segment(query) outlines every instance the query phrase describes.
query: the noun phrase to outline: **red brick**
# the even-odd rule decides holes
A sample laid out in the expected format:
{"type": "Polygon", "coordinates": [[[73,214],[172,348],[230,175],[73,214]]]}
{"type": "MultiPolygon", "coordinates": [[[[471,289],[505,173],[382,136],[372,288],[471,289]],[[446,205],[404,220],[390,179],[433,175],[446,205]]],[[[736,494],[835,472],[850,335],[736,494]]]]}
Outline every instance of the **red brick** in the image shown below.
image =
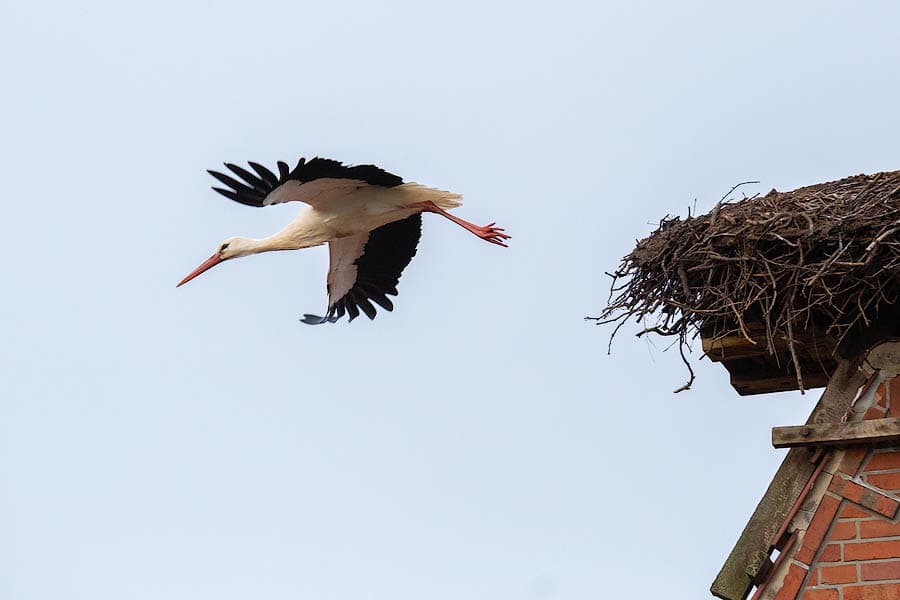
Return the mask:
{"type": "Polygon", "coordinates": [[[838,589],[811,589],[805,591],[802,596],[802,600],[839,600],[838,589]]]}
{"type": "Polygon", "coordinates": [[[900,558],[900,540],[885,541],[850,543],[844,545],[844,561],[879,559],[888,558],[900,558]]]}
{"type": "Polygon", "coordinates": [[[891,491],[900,490],[900,472],[888,473],[870,474],[866,476],[866,480],[869,484],[882,489],[891,491]]]}
{"type": "Polygon", "coordinates": [[[886,562],[866,563],[860,564],[861,576],[861,581],[883,580],[900,579],[900,561],[890,561],[886,562]]]}
{"type": "Polygon", "coordinates": [[[789,567],[788,572],[784,579],[782,586],[778,591],[774,600],[795,600],[802,584],[807,574],[807,570],[793,563],[789,567]]]}
{"type": "Polygon", "coordinates": [[[836,523],[829,534],[828,539],[835,541],[854,539],[857,537],[857,528],[856,521],[848,521],[844,522],[840,522],[836,523]]]}
{"type": "Polygon", "coordinates": [[[885,406],[885,400],[887,392],[887,387],[885,383],[881,383],[877,388],[875,394],[875,402],[880,405],[885,406]]]}
{"type": "MultiPolygon", "coordinates": [[[[874,471],[881,470],[900,469],[900,452],[874,453],[866,466],[865,471],[874,471]]],[[[899,396],[897,404],[900,405],[900,398],[899,396]]]]}
{"type": "Polygon", "coordinates": [[[857,569],[855,564],[847,565],[824,567],[820,568],[820,583],[827,584],[856,583],[857,579],[857,569]]]}
{"type": "Polygon", "coordinates": [[[891,498],[885,498],[883,497],[878,500],[873,508],[876,511],[891,519],[892,519],[896,516],[899,503],[895,500],[891,498]]]}
{"type": "Polygon", "coordinates": [[[829,491],[887,517],[892,519],[897,512],[900,503],[895,499],[865,487],[841,476],[835,476],[829,486],[829,491]]]}
{"type": "Polygon", "coordinates": [[[851,480],[840,476],[834,476],[828,488],[828,490],[844,498],[857,503],[861,500],[863,494],[864,488],[851,480]]]}
{"type": "Polygon", "coordinates": [[[872,584],[861,586],[851,586],[843,588],[843,600],[900,600],[900,584],[885,584],[873,585],[872,584]]]}
{"type": "Polygon", "coordinates": [[[853,504],[848,504],[843,507],[840,513],[839,517],[843,519],[852,518],[866,518],[874,516],[871,513],[853,504]]]}
{"type": "Polygon", "coordinates": [[[890,397],[890,416],[896,417],[900,415],[900,376],[891,380],[890,397]]]}
{"type": "Polygon", "coordinates": [[[811,564],[814,556],[818,549],[821,545],[830,526],[835,517],[840,501],[830,495],[824,495],[818,508],[803,538],[802,545],[795,555],[795,559],[807,565],[811,564]]]}
{"type": "Polygon", "coordinates": [[[846,450],[838,468],[839,471],[846,473],[852,476],[857,474],[860,467],[868,452],[868,450],[864,448],[856,448],[846,450]]]}
{"type": "Polygon", "coordinates": [[[875,520],[871,521],[864,521],[860,522],[860,537],[865,539],[872,538],[900,536],[900,523],[896,523],[880,520],[875,520]]]}
{"type": "Polygon", "coordinates": [[[865,412],[864,419],[867,420],[880,419],[885,417],[885,409],[876,405],[877,406],[872,406],[865,412]]]}
{"type": "Polygon", "coordinates": [[[823,563],[840,562],[842,553],[840,544],[829,544],[824,549],[818,560],[823,563]]]}

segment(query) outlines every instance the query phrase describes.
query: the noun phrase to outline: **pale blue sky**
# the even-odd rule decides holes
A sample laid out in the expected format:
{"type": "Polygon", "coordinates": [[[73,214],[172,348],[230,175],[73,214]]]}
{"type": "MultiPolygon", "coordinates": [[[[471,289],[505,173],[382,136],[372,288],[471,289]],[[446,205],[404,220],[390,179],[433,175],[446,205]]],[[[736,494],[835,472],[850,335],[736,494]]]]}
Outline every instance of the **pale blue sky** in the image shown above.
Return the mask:
{"type": "Polygon", "coordinates": [[[463,2],[415,2],[6,2],[0,16],[0,161],[4,183],[0,367],[0,598],[18,600],[222,599],[569,600],[604,597],[702,598],[783,455],[769,446],[769,427],[802,422],[818,394],[738,398],[719,366],[700,362],[694,391],[672,396],[685,377],[678,358],[624,333],[606,357],[608,331],[581,320],[603,308],[610,269],[659,218],[694,204],[705,212],[736,181],[759,179],[753,191],[782,190],[857,173],[900,168],[899,9],[891,2],[679,2],[463,2]],[[332,327],[306,328],[297,318],[323,309],[327,252],[321,248],[234,261],[177,290],[174,285],[229,235],[267,236],[294,216],[297,206],[249,209],[215,195],[205,170],[227,162],[293,160],[306,155],[377,164],[408,179],[462,193],[466,203],[457,213],[476,222],[498,221],[514,235],[508,251],[483,243],[442,219],[427,215],[419,253],[402,278],[395,312],[332,327]]]}

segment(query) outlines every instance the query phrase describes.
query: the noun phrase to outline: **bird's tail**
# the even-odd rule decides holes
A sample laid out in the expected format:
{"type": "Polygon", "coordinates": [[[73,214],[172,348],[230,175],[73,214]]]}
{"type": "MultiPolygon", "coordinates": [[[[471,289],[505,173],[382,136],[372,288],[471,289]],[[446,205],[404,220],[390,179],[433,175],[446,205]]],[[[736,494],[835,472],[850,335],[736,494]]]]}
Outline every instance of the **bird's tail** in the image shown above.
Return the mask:
{"type": "Polygon", "coordinates": [[[409,182],[398,186],[407,194],[410,201],[409,204],[429,201],[441,208],[447,210],[455,208],[461,205],[461,195],[451,192],[425,186],[413,182],[409,182]]]}

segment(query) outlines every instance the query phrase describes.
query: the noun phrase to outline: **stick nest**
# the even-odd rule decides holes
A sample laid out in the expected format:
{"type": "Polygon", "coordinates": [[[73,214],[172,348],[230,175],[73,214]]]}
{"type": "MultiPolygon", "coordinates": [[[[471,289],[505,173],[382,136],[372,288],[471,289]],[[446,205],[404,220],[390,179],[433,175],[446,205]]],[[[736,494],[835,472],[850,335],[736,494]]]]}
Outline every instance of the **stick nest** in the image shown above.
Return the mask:
{"type": "Polygon", "coordinates": [[[822,331],[835,341],[834,348],[856,327],[869,324],[887,306],[897,303],[900,286],[900,171],[870,175],[861,175],[781,193],[776,191],[734,202],[726,201],[731,192],[707,215],[686,218],[666,217],[649,237],[639,241],[614,274],[608,305],[596,320],[599,324],[618,323],[609,340],[630,319],[645,326],[638,336],[648,333],[676,337],[680,353],[690,371],[690,381],[676,392],[689,388],[695,377],[684,354],[698,334],[711,338],[739,333],[755,344],[748,325],[764,325],[768,353],[775,354],[776,340],[788,348],[801,391],[803,387],[794,337],[805,331],[822,331]]]}

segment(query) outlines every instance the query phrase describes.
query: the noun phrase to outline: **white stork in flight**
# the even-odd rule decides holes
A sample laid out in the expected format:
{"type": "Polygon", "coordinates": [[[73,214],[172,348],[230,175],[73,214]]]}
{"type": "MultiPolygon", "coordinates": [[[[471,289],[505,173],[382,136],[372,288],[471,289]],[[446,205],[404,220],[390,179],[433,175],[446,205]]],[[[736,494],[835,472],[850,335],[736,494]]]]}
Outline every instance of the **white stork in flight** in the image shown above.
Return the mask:
{"type": "Polygon", "coordinates": [[[293,170],[284,162],[278,161],[278,175],[258,163],[248,162],[254,173],[228,162],[224,165],[242,181],[211,169],[207,172],[228,188],[212,188],[225,197],[245,205],[259,207],[291,201],[301,201],[308,205],[294,220],[278,233],[263,239],[232,237],[221,243],[215,253],[181,281],[177,288],[223,261],[268,251],[301,249],[329,243],[330,265],[327,279],[328,307],[324,317],[305,314],[302,322],[309,324],[333,323],[347,312],[351,321],[362,311],[372,320],[376,314],[374,303],[389,311],[394,307],[387,295],[397,295],[396,287],[402,272],[414,256],[421,232],[421,213],[430,212],[444,216],[484,240],[505,247],[504,241],[511,237],[493,223],[480,227],[445,212],[460,205],[460,195],[411,183],[404,183],[402,178],[372,165],[347,166],[333,160],[321,158],[301,159],[293,170]]]}

